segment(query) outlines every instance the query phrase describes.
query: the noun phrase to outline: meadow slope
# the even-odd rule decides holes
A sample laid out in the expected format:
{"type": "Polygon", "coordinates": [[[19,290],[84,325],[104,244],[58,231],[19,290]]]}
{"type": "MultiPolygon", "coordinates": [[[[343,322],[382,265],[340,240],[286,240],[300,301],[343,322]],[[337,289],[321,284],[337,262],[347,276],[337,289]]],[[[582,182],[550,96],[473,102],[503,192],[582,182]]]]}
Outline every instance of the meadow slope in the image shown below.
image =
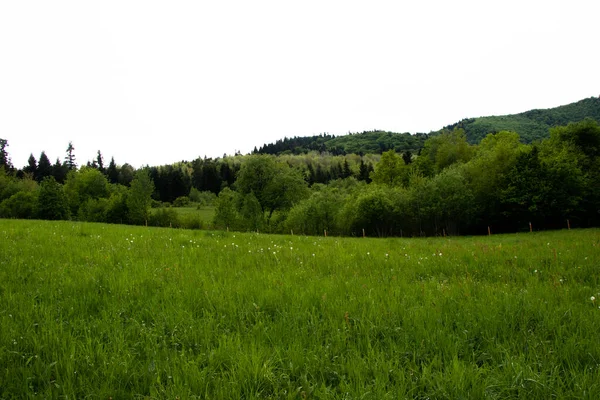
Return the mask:
{"type": "Polygon", "coordinates": [[[298,399],[473,398],[600,398],[600,347],[597,340],[600,323],[600,229],[463,238],[387,239],[284,236],[182,230],[67,222],[0,220],[0,398],[264,398],[298,399]]]}

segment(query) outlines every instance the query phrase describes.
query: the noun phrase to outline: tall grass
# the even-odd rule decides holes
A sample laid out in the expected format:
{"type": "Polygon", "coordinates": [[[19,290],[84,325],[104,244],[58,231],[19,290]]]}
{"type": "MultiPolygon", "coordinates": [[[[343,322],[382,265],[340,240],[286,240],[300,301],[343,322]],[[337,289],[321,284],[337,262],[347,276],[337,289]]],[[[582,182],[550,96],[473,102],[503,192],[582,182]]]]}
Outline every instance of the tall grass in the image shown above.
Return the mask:
{"type": "Polygon", "coordinates": [[[389,398],[600,398],[600,347],[597,340],[600,323],[600,230],[580,230],[486,237],[435,239],[352,239],[262,235],[61,222],[0,220],[0,398],[267,398],[297,399],[310,398],[384,399],[389,398]]]}

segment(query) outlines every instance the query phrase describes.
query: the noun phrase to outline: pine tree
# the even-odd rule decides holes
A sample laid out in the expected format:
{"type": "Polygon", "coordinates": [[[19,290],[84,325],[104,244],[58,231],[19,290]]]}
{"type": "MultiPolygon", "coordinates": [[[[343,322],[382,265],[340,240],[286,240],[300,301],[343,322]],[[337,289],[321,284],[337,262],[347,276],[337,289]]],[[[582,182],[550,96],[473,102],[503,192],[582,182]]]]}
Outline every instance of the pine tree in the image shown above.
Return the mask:
{"type": "Polygon", "coordinates": [[[31,153],[28,159],[28,164],[23,170],[24,173],[30,174],[33,179],[36,179],[37,171],[38,167],[37,166],[37,161],[33,155],[31,153]]]}
{"type": "Polygon", "coordinates": [[[65,158],[65,162],[69,170],[75,170],[77,167],[75,160],[74,150],[75,150],[74,146],[73,145],[70,141],[68,147],[66,151],[67,152],[67,156],[65,158]]]}
{"type": "Polygon", "coordinates": [[[106,172],[107,177],[110,183],[114,184],[118,183],[119,179],[119,172],[114,160],[114,157],[112,157],[106,172]]]}
{"type": "MultiPolygon", "coordinates": [[[[38,163],[37,169],[37,173],[34,178],[40,183],[44,178],[49,176],[53,176],[53,168],[49,159],[43,150],[42,150],[38,163]]],[[[58,179],[56,180],[61,182],[58,179]]]]}
{"type": "Polygon", "coordinates": [[[8,147],[8,141],[5,139],[0,138],[0,168],[4,168],[8,170],[12,170],[12,165],[7,152],[6,147],[8,147]]]}
{"type": "Polygon", "coordinates": [[[68,171],[68,169],[64,163],[61,163],[59,158],[57,158],[55,163],[52,167],[52,175],[58,183],[62,183],[61,184],[65,182],[68,171]]]}
{"type": "Polygon", "coordinates": [[[101,153],[98,149],[96,161],[97,167],[100,172],[105,173],[105,170],[103,162],[103,158],[101,153]]]}
{"type": "Polygon", "coordinates": [[[351,177],[352,175],[351,168],[350,170],[349,164],[346,158],[344,160],[341,177],[345,179],[346,178],[351,177]]]}

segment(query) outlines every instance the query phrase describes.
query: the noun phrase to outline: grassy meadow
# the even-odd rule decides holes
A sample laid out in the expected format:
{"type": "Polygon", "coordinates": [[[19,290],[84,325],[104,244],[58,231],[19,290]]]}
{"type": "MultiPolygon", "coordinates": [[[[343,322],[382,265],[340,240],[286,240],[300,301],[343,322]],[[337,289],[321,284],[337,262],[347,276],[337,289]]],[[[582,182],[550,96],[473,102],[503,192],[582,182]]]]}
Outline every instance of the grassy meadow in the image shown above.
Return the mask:
{"type": "Polygon", "coordinates": [[[121,399],[125,398],[294,399],[456,399],[553,398],[600,399],[600,230],[578,230],[463,238],[388,239],[280,236],[47,221],[0,220],[0,398],[54,398],[121,399]]]}

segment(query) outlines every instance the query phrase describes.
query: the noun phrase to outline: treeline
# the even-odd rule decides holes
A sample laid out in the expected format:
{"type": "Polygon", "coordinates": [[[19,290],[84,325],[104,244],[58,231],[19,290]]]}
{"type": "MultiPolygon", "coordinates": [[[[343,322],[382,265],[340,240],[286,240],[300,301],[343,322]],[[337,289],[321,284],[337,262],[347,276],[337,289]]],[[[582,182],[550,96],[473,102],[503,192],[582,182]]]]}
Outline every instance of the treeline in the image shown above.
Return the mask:
{"type": "MultiPolygon", "coordinates": [[[[551,129],[549,138],[532,144],[523,144],[517,133],[505,131],[487,135],[478,145],[470,144],[463,129],[445,131],[426,140],[419,156],[407,151],[388,150],[381,155],[334,155],[315,151],[297,155],[240,155],[215,159],[199,158],[193,161],[136,170],[127,164],[118,167],[113,160],[105,168],[100,151],[95,160],[80,168],[76,164],[71,143],[64,160],[48,167],[47,157],[33,158],[24,170],[15,170],[9,162],[6,140],[0,140],[0,217],[17,218],[73,219],[91,221],[169,226],[174,211],[166,208],[154,213],[149,213],[149,207],[169,203],[183,205],[190,201],[214,203],[216,210],[214,224],[217,228],[236,230],[319,235],[380,236],[401,236],[477,234],[511,232],[533,229],[598,226],[600,222],[600,126],[592,118],[551,129]]],[[[196,221],[183,226],[202,227],[196,221]]]]}
{"type": "Polygon", "coordinates": [[[512,232],[533,229],[549,229],[597,226],[600,222],[600,127],[595,120],[588,120],[552,129],[549,138],[535,144],[522,144],[518,134],[505,131],[489,135],[478,145],[469,144],[463,130],[447,131],[426,141],[420,156],[414,159],[404,158],[393,150],[384,153],[371,174],[372,184],[351,177],[334,181],[327,185],[315,184],[310,188],[299,170],[275,157],[262,155],[252,156],[243,163],[233,189],[222,190],[217,200],[215,223],[222,228],[316,235],[350,235],[359,236],[484,234],[488,232],[512,232]]]}
{"type": "Polygon", "coordinates": [[[406,133],[398,133],[374,130],[340,136],[324,134],[307,137],[301,137],[285,138],[270,144],[265,144],[258,149],[254,149],[253,154],[285,155],[289,154],[298,155],[313,152],[327,153],[333,155],[355,154],[359,155],[372,154],[381,154],[386,151],[393,150],[397,152],[418,152],[429,135],[420,133],[413,135],[406,133]]]}

